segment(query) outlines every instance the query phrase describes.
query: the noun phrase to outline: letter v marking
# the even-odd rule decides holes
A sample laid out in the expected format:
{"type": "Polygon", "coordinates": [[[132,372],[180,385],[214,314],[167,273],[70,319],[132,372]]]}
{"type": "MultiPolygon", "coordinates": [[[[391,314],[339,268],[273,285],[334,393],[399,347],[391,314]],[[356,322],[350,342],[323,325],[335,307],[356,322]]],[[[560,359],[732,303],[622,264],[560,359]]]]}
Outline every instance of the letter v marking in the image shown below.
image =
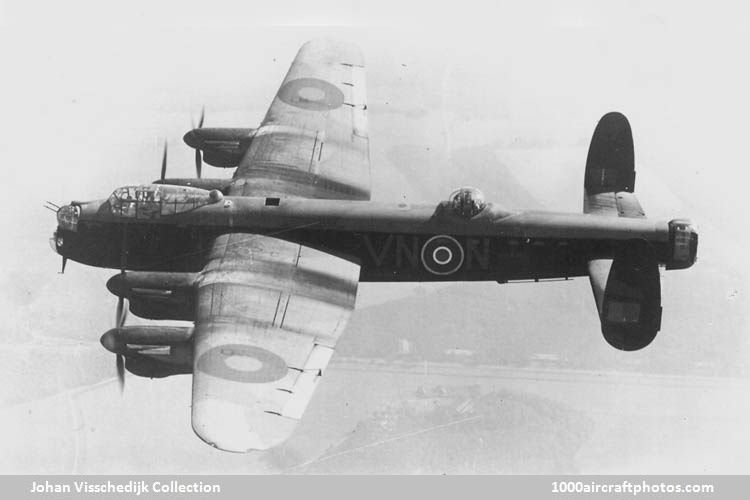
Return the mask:
{"type": "Polygon", "coordinates": [[[394,238],[393,234],[389,234],[379,252],[376,251],[372,243],[368,234],[363,235],[365,245],[370,256],[375,263],[377,267],[382,266],[384,260],[387,254],[393,243],[394,238]]]}

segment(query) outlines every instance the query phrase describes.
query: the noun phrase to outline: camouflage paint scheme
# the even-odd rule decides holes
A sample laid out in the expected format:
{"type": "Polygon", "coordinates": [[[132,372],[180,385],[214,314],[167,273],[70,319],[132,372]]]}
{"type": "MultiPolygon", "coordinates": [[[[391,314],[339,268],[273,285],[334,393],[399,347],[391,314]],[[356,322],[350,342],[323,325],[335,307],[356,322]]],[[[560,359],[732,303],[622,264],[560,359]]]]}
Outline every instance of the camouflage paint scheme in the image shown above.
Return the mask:
{"type": "Polygon", "coordinates": [[[219,449],[238,452],[272,447],[288,439],[306,408],[353,310],[359,281],[408,281],[539,280],[589,276],[605,339],[617,349],[634,350],[647,346],[659,330],[661,315],[659,265],[673,270],[692,266],[697,254],[697,234],[687,220],[649,221],[633,193],[635,178],[632,137],[628,122],[620,113],[605,114],[594,133],[586,166],[584,214],[513,210],[484,202],[478,190],[460,189],[447,201],[429,205],[370,203],[370,174],[363,57],[355,47],[337,42],[312,40],[301,48],[258,129],[194,129],[185,135],[185,143],[203,152],[207,164],[236,170],[233,179],[162,179],[150,185],[120,188],[108,199],[60,207],[54,242],[57,253],[84,264],[123,270],[106,284],[113,294],[129,300],[131,312],[144,318],[194,321],[194,327],[131,326],[112,329],[101,338],[104,347],[127,358],[127,370],[142,376],[161,377],[179,373],[193,373],[192,426],[198,437],[219,449]]]}

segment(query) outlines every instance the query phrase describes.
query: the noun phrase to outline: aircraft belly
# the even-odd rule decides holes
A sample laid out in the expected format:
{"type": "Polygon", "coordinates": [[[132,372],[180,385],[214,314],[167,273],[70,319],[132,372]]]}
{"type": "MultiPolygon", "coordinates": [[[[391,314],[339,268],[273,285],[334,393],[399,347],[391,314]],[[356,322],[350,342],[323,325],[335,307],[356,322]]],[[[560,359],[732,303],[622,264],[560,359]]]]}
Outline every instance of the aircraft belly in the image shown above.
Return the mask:
{"type": "MultiPolygon", "coordinates": [[[[266,239],[255,252],[279,245],[280,240],[309,247],[362,266],[362,279],[380,281],[427,281],[532,279],[536,276],[568,276],[586,274],[586,261],[597,258],[612,258],[617,240],[546,238],[490,237],[483,235],[446,235],[345,231],[309,229],[303,227],[276,231],[266,228],[261,231],[274,237],[270,238],[247,232],[242,237],[249,240],[266,239]]],[[[91,229],[83,225],[70,239],[65,230],[58,233],[67,242],[66,253],[72,259],[86,264],[117,269],[124,265],[126,270],[197,272],[201,270],[210,251],[212,240],[226,228],[161,224],[127,224],[127,235],[123,234],[123,224],[110,224],[91,229]],[[126,250],[123,256],[123,241],[126,250]]],[[[664,263],[670,257],[669,242],[652,242],[659,262],[664,263]]],[[[277,272],[284,267],[277,262],[269,265],[277,272]]],[[[284,254],[277,248],[270,251],[275,258],[284,254]]],[[[242,231],[253,231],[253,227],[244,227],[242,231]]]]}
{"type": "Polygon", "coordinates": [[[202,269],[211,242],[220,231],[213,228],[188,227],[169,224],[146,224],[132,223],[127,225],[109,223],[92,226],[81,224],[75,233],[69,235],[67,231],[58,231],[58,236],[62,237],[66,254],[71,259],[84,264],[105,268],[148,271],[197,272],[202,269]]]}

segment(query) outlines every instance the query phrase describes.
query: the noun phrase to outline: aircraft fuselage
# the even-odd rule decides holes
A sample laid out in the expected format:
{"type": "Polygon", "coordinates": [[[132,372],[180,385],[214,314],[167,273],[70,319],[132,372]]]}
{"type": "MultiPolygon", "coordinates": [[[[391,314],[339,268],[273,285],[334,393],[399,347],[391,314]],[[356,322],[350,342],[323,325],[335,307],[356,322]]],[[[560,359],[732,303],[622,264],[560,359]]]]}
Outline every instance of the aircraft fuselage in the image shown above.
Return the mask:
{"type": "Polygon", "coordinates": [[[680,221],[656,222],[645,219],[607,218],[581,214],[527,211],[508,211],[489,205],[484,212],[468,220],[455,215],[442,204],[413,206],[351,201],[221,197],[210,204],[179,214],[167,216],[131,214],[130,218],[113,214],[108,201],[80,204],[81,213],[73,230],[60,225],[56,233],[56,246],[59,253],[72,260],[98,267],[145,271],[197,272],[201,270],[212,241],[223,233],[241,233],[250,238],[260,234],[286,240],[342,257],[360,264],[362,281],[495,281],[557,279],[587,275],[587,262],[599,258],[612,258],[618,245],[625,241],[642,238],[650,243],[660,264],[673,268],[689,267],[694,262],[697,237],[690,227],[691,238],[681,242],[688,250],[675,248],[675,227],[680,221]]]}

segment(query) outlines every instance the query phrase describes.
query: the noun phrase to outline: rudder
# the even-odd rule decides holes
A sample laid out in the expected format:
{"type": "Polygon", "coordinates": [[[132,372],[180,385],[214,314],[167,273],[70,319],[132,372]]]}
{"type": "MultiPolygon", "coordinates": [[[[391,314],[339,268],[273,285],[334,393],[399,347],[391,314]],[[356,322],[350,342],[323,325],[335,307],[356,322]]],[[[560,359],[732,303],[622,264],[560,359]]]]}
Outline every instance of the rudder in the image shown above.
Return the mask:
{"type": "Polygon", "coordinates": [[[635,180],[633,139],[630,125],[626,117],[618,112],[611,112],[604,115],[599,121],[592,137],[587,157],[584,183],[585,195],[593,195],[605,192],[633,192],[635,180]]]}

